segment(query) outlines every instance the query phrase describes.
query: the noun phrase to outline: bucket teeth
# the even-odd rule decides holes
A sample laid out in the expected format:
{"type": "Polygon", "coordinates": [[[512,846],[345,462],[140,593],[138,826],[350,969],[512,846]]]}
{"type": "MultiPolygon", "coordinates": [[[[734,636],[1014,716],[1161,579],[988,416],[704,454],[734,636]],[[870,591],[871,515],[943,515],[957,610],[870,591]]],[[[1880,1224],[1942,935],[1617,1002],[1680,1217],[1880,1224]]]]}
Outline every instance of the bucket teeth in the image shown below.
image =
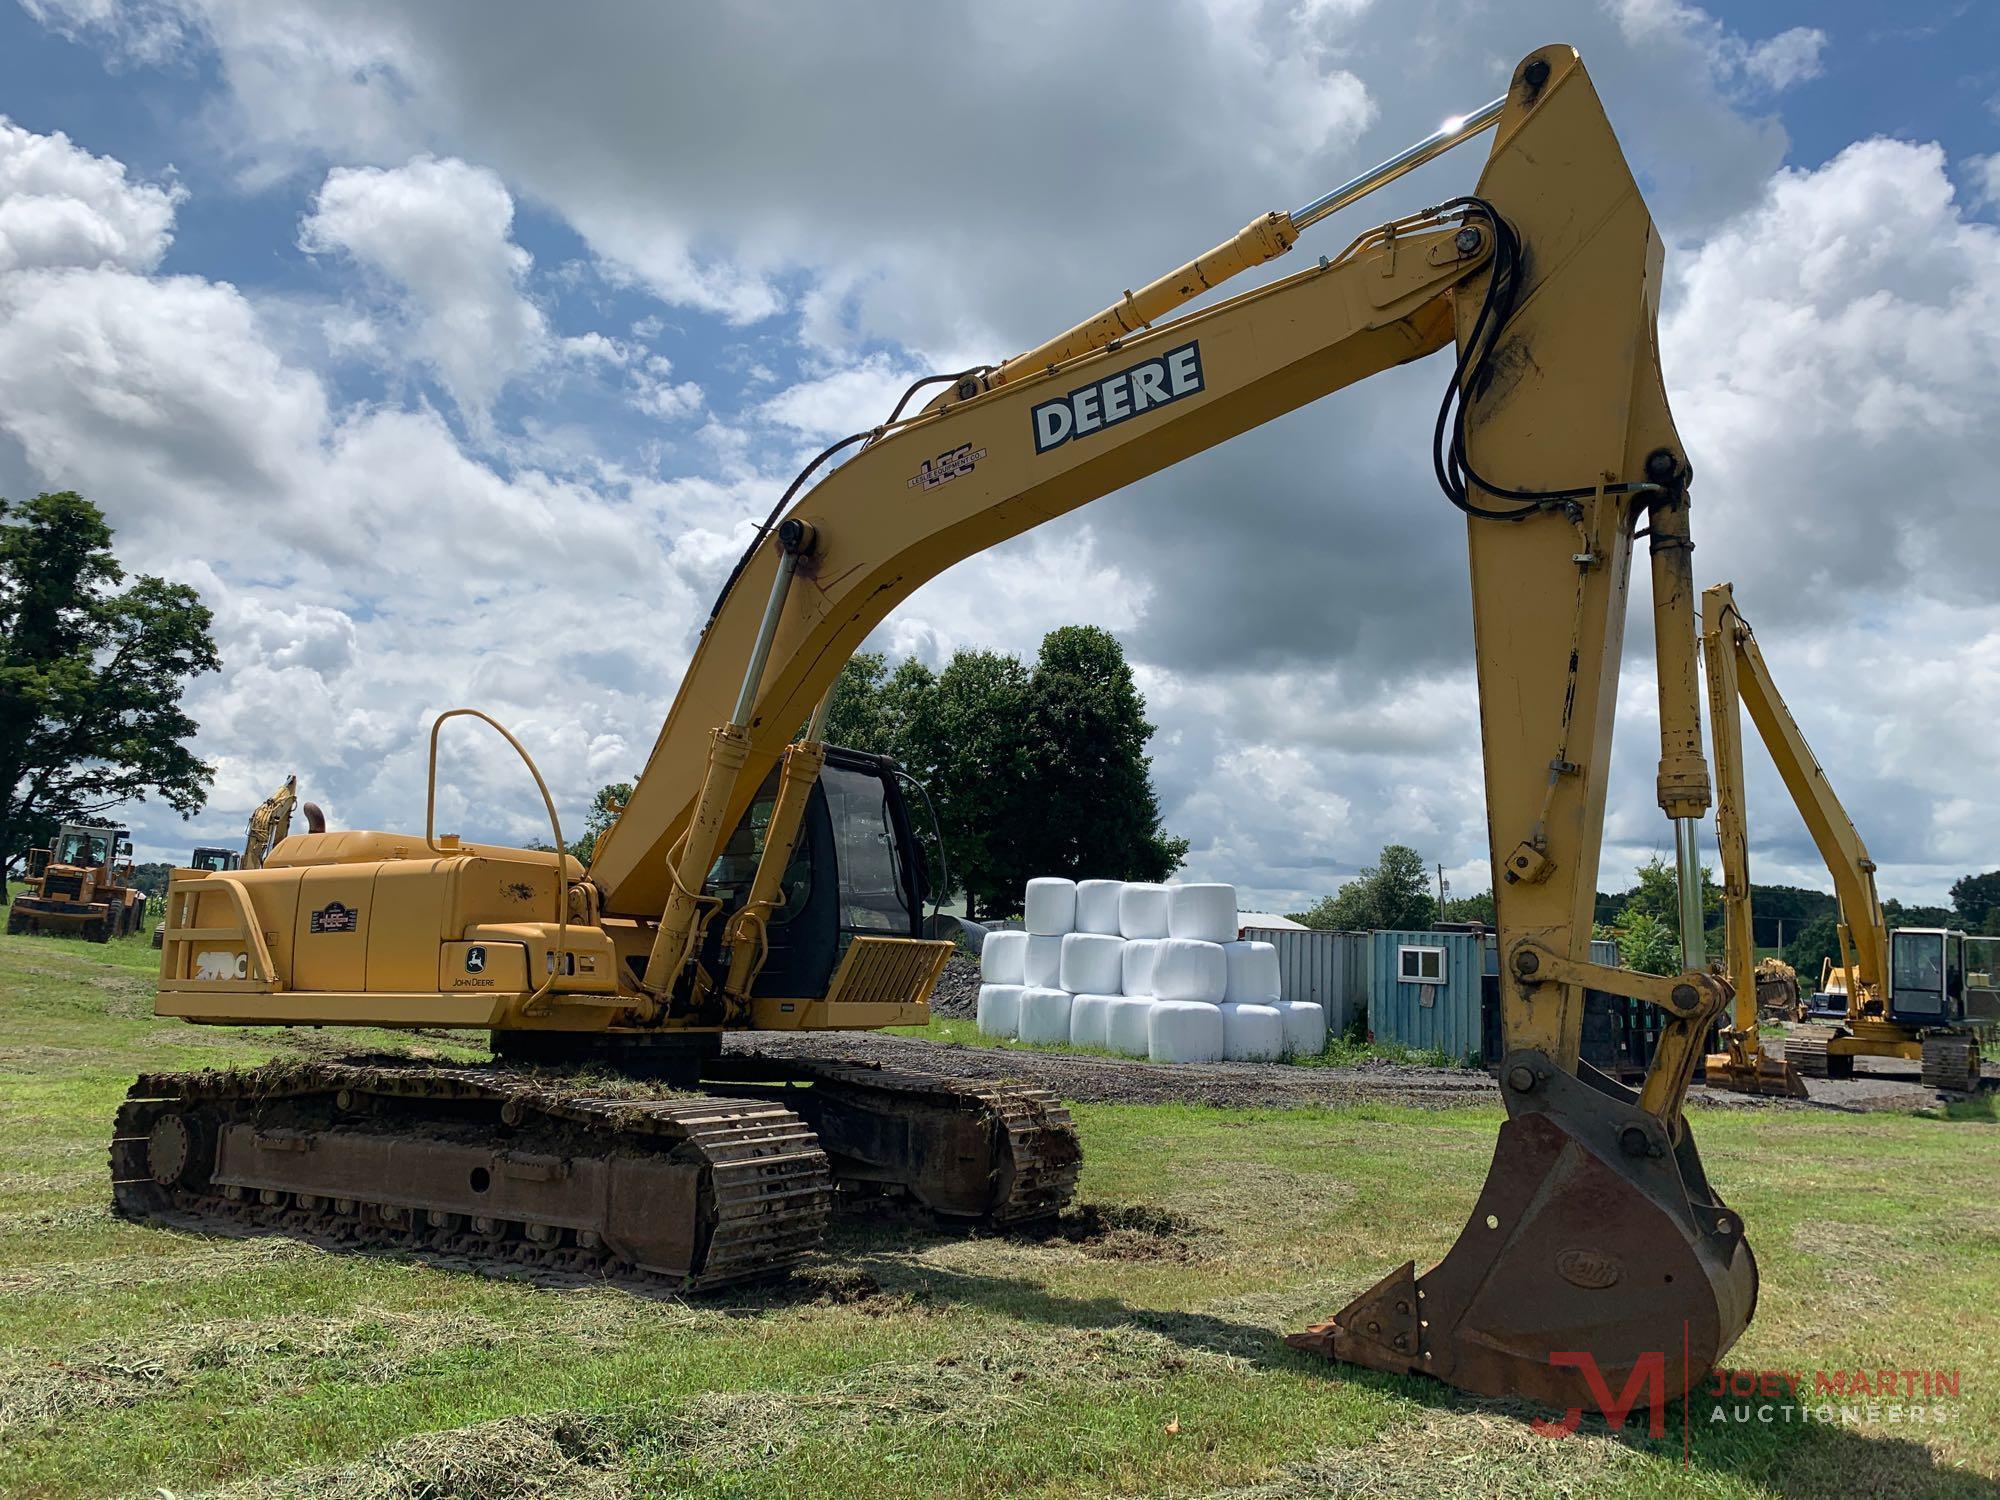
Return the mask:
{"type": "Polygon", "coordinates": [[[1336,1319],[1287,1336],[1287,1345],[1330,1358],[1398,1373],[1409,1371],[1420,1361],[1419,1297],[1414,1261],[1406,1261],[1351,1303],[1336,1319]]]}

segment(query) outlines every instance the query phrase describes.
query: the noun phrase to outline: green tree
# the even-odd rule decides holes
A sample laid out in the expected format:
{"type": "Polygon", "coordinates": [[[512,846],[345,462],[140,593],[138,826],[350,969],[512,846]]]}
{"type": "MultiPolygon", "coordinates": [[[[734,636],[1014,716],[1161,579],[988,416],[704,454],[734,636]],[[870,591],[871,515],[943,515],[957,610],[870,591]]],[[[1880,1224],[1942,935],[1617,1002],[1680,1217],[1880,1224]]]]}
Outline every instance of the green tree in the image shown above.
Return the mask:
{"type": "Polygon", "coordinates": [[[1895,897],[1882,902],[1885,923],[1890,929],[1913,928],[1950,928],[1960,925],[1953,910],[1941,906],[1923,905],[1906,905],[1895,897]]]}
{"type": "Polygon", "coordinates": [[[133,873],[132,884],[152,900],[164,899],[173,865],[161,862],[136,863],[133,873]]]}
{"type": "Polygon", "coordinates": [[[1020,876],[1036,874],[1143,881],[1165,880],[1184,861],[1188,843],[1165,835],[1145,747],[1154,730],[1119,642],[1110,632],[1095,626],[1071,625],[1052,631],[1044,639],[1028,686],[1024,728],[1029,769],[1028,803],[1018,810],[1030,866],[1020,876]]]}
{"type": "Polygon", "coordinates": [[[1624,920],[1615,935],[1622,966],[1644,973],[1663,975],[1679,973],[1681,969],[1681,954],[1676,925],[1671,925],[1648,912],[1627,906],[1624,920]]]}
{"type": "Polygon", "coordinates": [[[960,650],[935,678],[928,692],[917,692],[915,673],[907,680],[897,744],[899,760],[932,791],[955,885],[965,894],[968,917],[1003,917],[1018,908],[1030,872],[1027,846],[1032,768],[1022,727],[1027,710],[1029,673],[1018,659],[1002,653],[960,650]]]}
{"type": "Polygon", "coordinates": [[[1785,948],[1782,957],[1796,970],[1802,988],[1809,988],[1817,984],[1823,961],[1830,958],[1838,965],[1840,959],[1836,917],[1828,914],[1813,918],[1785,948]]]}
{"type": "Polygon", "coordinates": [[[1307,926],[1328,930],[1362,931],[1377,930],[1424,930],[1436,920],[1437,904],[1430,892],[1428,869],[1420,855],[1410,847],[1392,843],[1383,846],[1376,865],[1364,869],[1332,896],[1324,898],[1301,918],[1307,926]]]}
{"type": "Polygon", "coordinates": [[[1948,892],[1958,924],[1969,931],[1995,931],[1994,916],[2000,912],[2000,869],[1980,874],[1969,874],[1954,882],[1948,892]]]}
{"type": "Polygon", "coordinates": [[[885,655],[875,652],[864,652],[853,655],[843,667],[833,690],[825,737],[827,743],[879,754],[894,754],[896,734],[886,715],[885,695],[888,673],[885,655]]]}
{"type": "Polygon", "coordinates": [[[583,834],[569,844],[569,853],[587,866],[590,862],[598,839],[611,827],[632,795],[635,783],[629,781],[608,784],[598,789],[587,812],[583,834]]]}
{"type": "Polygon", "coordinates": [[[184,744],[198,727],[180,706],[187,680],[220,665],[210,634],[211,614],[191,587],[143,574],[128,584],[110,548],[112,532],[97,507],[73,492],[42,494],[16,506],[0,500],[0,863],[18,857],[29,833],[156,793],[185,817],[202,808],[214,771],[184,744]]]}
{"type": "MultiPolygon", "coordinates": [[[[1678,935],[1680,927],[1678,873],[1657,854],[1636,870],[1636,883],[1609,924],[1622,931],[1630,927],[1637,917],[1648,917],[1663,926],[1671,934],[1678,935]]],[[[1711,957],[1719,957],[1723,950],[1722,893],[1713,881],[1710,867],[1701,867],[1703,891],[1704,949],[1711,957]]],[[[1673,969],[1647,972],[1679,972],[1678,961],[1673,969]]]]}
{"type": "Polygon", "coordinates": [[[1446,900],[1440,912],[1440,920],[1458,922],[1479,922],[1491,927],[1498,921],[1493,893],[1489,890],[1464,897],[1456,897],[1446,900]]]}

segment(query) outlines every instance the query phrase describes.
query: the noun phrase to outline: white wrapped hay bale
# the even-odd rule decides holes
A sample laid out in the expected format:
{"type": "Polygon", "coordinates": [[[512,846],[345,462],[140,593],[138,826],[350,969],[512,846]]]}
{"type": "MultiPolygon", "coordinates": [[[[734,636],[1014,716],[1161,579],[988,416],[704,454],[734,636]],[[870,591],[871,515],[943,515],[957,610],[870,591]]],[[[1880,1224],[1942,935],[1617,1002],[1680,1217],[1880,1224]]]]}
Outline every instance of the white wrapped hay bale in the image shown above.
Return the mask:
{"type": "Polygon", "coordinates": [[[1279,960],[1275,946],[1267,942],[1238,940],[1224,944],[1227,967],[1227,1001],[1245,1003],[1272,1003],[1280,996],[1279,960]]]}
{"type": "Polygon", "coordinates": [[[1065,934],[1029,934],[1025,950],[1023,983],[1032,986],[1055,987],[1059,986],[1062,947],[1065,934]]]}
{"type": "Polygon", "coordinates": [[[1008,931],[995,931],[987,934],[981,949],[980,962],[982,979],[989,984],[1018,986],[1025,983],[1025,965],[1029,936],[1026,932],[1008,931]]]}
{"type": "Polygon", "coordinates": [[[1199,1002],[1161,999],[1155,1002],[1148,1015],[1148,1055],[1153,1062],[1184,1063],[1221,1061],[1224,1057],[1225,1037],[1222,1013],[1218,1005],[1199,1002]]]}
{"type": "Polygon", "coordinates": [[[1169,887],[1169,936],[1221,944],[1237,939],[1238,931],[1236,892],[1232,884],[1195,883],[1169,887]]]}
{"type": "Polygon", "coordinates": [[[1079,882],[1076,888],[1075,930],[1079,932],[1121,936],[1121,895],[1125,885],[1122,881],[1093,879],[1079,882]]]}
{"type": "Polygon", "coordinates": [[[976,1011],[977,1030],[984,1035],[1013,1039],[1018,1033],[1021,999],[1025,987],[1018,984],[981,984],[976,1011]]]}
{"type": "Polygon", "coordinates": [[[1070,1039],[1072,998],[1070,992],[1057,988],[1030,986],[1022,990],[1018,1039],[1028,1043],[1068,1043],[1070,1039]]]}
{"type": "Polygon", "coordinates": [[[1155,1002],[1150,995],[1120,997],[1108,1010],[1106,1026],[1106,1047],[1119,1054],[1136,1058],[1149,1056],[1149,1018],[1155,1002]]]}
{"type": "Polygon", "coordinates": [[[1074,930],[1076,910],[1076,884],[1065,878],[1041,877],[1028,880],[1024,902],[1025,927],[1030,934],[1059,936],[1074,930]]]}
{"type": "Polygon", "coordinates": [[[1283,1054],[1284,1032],[1281,1015],[1275,1006],[1267,1004],[1226,1002],[1217,1008],[1222,1018],[1224,1033],[1224,1055],[1230,1061],[1277,1062],[1283,1054]]]}
{"type": "Polygon", "coordinates": [[[1113,1006],[1122,1002],[1122,996],[1098,993],[1078,993],[1073,998],[1070,1015],[1070,1040],[1073,1046],[1109,1047],[1109,1023],[1113,1006]]]}
{"type": "Polygon", "coordinates": [[[1058,985],[1074,994],[1088,993],[1113,994],[1123,992],[1123,939],[1116,936],[1075,931],[1062,937],[1058,985]]]}
{"type": "Polygon", "coordinates": [[[1217,943],[1178,938],[1156,940],[1152,972],[1152,993],[1161,1001],[1199,1001],[1216,1005],[1225,999],[1227,987],[1227,961],[1222,947],[1217,943]]]}
{"type": "Polygon", "coordinates": [[[1128,940],[1123,948],[1123,993],[1129,996],[1142,996],[1150,999],[1154,996],[1153,979],[1155,961],[1160,939],[1145,938],[1128,940]]]}
{"type": "Polygon", "coordinates": [[[1285,1055],[1293,1057],[1315,1056],[1325,1051],[1327,1040],[1327,1030],[1324,1008],[1317,1003],[1308,1001],[1280,1001],[1275,1004],[1283,1025],[1285,1055]]]}
{"type": "Polygon", "coordinates": [[[1119,908],[1119,932],[1127,939],[1155,939],[1169,936],[1170,886],[1152,883],[1125,883],[1121,890],[1119,908]]]}

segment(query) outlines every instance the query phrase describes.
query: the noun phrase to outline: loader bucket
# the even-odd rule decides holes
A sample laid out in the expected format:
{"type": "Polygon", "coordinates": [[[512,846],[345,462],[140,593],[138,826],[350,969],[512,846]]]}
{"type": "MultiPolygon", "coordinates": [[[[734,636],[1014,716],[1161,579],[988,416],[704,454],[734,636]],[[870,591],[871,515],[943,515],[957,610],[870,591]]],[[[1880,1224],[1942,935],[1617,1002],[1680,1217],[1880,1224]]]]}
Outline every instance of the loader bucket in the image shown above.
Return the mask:
{"type": "Polygon", "coordinates": [[[1509,1054],[1500,1074],[1509,1110],[1485,1183],[1467,1226],[1441,1262],[1419,1278],[1407,1261],[1322,1325],[1287,1337],[1291,1346],[1393,1373],[1422,1373],[1478,1395],[1523,1397],[1561,1409],[1598,1410],[1654,1394],[1663,1401],[1692,1391],[1748,1325],[1756,1300],[1758,1274],[1739,1219],[1710,1190],[1690,1132],[1683,1121],[1675,1142],[1632,1093],[1585,1065],[1568,1074],[1543,1053],[1526,1049],[1509,1054]]]}
{"type": "Polygon", "coordinates": [[[1738,1039],[1731,1033],[1725,1033],[1727,1051],[1706,1055],[1704,1059],[1704,1080],[1709,1086],[1735,1092],[1799,1099],[1808,1099],[1808,1091],[1795,1066],[1788,1062],[1765,1053],[1758,1044],[1753,1051],[1748,1039],[1738,1039]]]}

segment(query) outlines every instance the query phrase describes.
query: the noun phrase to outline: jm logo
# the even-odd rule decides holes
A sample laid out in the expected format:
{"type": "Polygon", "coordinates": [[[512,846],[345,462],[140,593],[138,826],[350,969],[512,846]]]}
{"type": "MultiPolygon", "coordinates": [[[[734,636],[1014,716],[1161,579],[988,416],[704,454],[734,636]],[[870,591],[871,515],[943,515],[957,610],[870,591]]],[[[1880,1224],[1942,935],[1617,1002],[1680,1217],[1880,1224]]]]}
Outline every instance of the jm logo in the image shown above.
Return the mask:
{"type": "MultiPolygon", "coordinates": [[[[1549,1356],[1552,1367],[1580,1369],[1593,1401],[1613,1428],[1622,1427],[1643,1396],[1649,1411],[1648,1432],[1654,1438],[1664,1437],[1666,1392],[1664,1352],[1653,1351],[1642,1354],[1634,1364],[1621,1392],[1614,1397],[1593,1353],[1555,1351],[1549,1356]]],[[[1559,1420],[1532,1419],[1530,1425],[1537,1434],[1553,1439],[1574,1434],[1582,1419],[1584,1409],[1572,1405],[1559,1420]]]]}

